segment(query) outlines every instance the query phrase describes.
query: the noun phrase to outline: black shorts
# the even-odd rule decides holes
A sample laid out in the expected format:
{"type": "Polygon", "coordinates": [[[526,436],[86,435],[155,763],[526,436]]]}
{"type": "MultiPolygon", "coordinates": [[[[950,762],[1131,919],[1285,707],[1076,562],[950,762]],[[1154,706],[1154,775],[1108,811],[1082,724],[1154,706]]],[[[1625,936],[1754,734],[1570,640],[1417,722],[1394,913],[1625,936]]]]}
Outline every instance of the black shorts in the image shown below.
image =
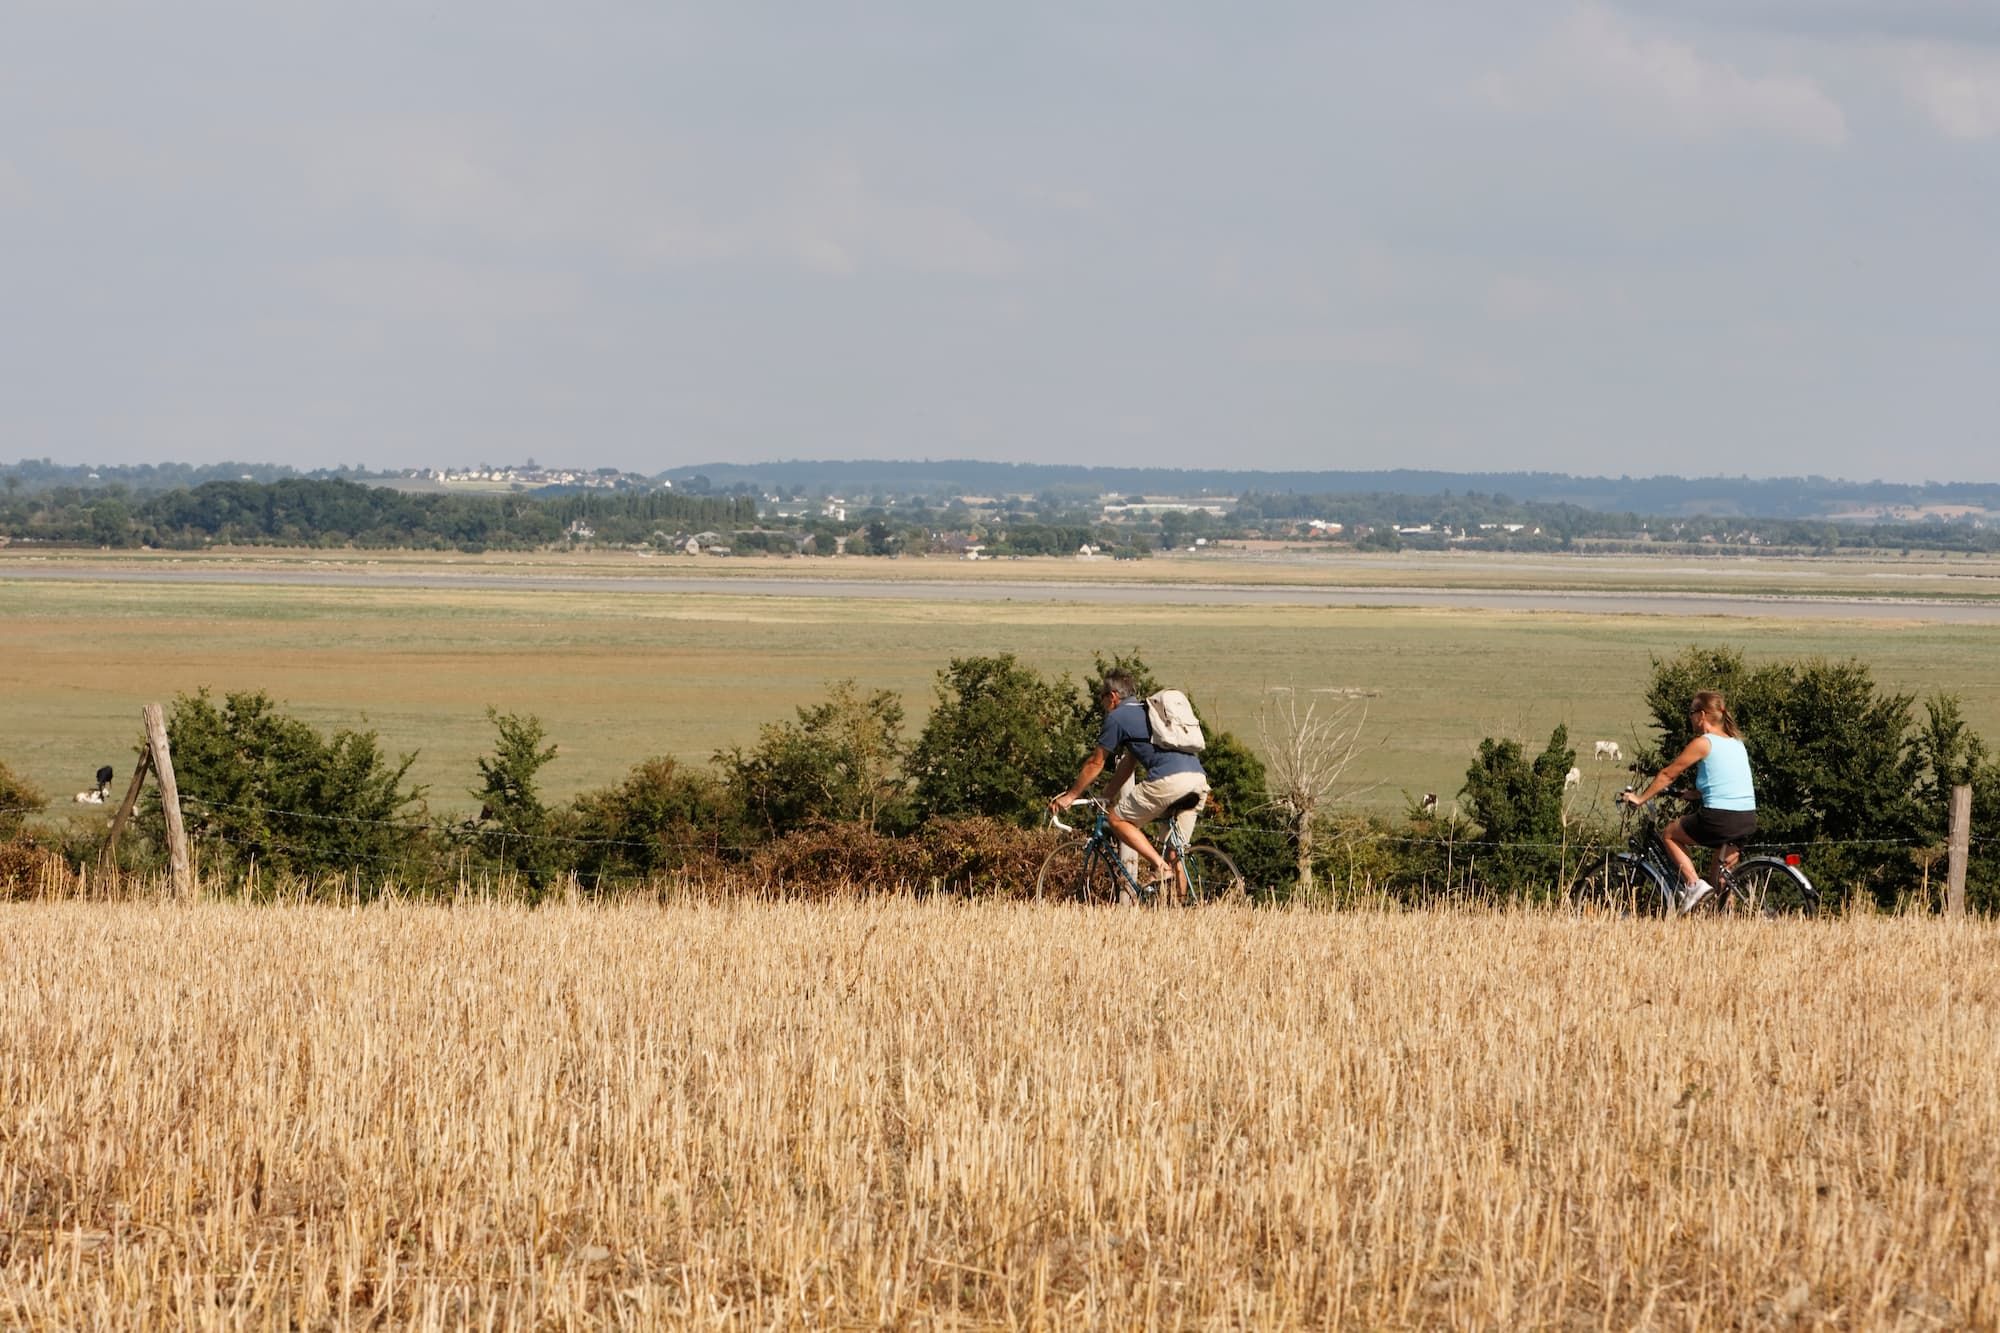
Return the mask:
{"type": "Polygon", "coordinates": [[[1684,830],[1697,845],[1712,849],[1727,844],[1742,845],[1756,832],[1757,820],[1755,809],[1744,811],[1715,809],[1703,807],[1687,815],[1682,822],[1684,830]]]}

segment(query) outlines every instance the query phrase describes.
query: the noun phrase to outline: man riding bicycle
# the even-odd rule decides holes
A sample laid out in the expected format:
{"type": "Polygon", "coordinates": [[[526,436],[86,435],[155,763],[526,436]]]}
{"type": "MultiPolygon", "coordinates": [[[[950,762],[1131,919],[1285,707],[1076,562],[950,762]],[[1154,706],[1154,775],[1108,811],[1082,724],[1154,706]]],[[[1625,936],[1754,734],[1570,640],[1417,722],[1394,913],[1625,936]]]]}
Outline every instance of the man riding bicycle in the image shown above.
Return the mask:
{"type": "Polygon", "coordinates": [[[1183,846],[1192,838],[1196,814],[1210,787],[1197,755],[1155,746],[1145,704],[1129,671],[1113,670],[1105,675],[1099,702],[1106,715],[1097,745],[1084,762],[1073,787],[1048,802],[1052,812],[1059,814],[1082,796],[1102,773],[1111,756],[1120,755],[1111,786],[1118,799],[1107,811],[1107,821],[1118,840],[1151,867],[1151,884],[1174,883],[1177,873],[1144,835],[1143,826],[1172,810],[1183,846]],[[1147,779],[1134,783],[1135,770],[1143,765],[1147,779]]]}

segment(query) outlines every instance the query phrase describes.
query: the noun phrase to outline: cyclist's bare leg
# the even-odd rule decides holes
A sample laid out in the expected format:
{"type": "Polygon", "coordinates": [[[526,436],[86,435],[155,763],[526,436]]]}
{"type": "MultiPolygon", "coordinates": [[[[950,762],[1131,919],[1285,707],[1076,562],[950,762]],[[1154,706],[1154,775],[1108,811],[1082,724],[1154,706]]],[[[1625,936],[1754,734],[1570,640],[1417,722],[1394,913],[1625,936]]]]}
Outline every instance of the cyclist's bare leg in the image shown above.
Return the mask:
{"type": "Polygon", "coordinates": [[[1714,862],[1718,884],[1729,876],[1740,855],[1741,848],[1737,844],[1726,843],[1715,849],[1714,862]]]}
{"type": "Polygon", "coordinates": [[[1696,845],[1684,826],[1684,819],[1677,818],[1668,825],[1663,834],[1668,850],[1681,874],[1685,886],[1692,886],[1698,881],[1699,875],[1692,859],[1691,852],[1696,845]]]}
{"type": "Polygon", "coordinates": [[[1114,809],[1107,812],[1107,821],[1114,835],[1127,847],[1136,852],[1144,863],[1150,866],[1156,877],[1165,874],[1168,868],[1167,863],[1147,838],[1142,827],[1119,816],[1114,809]]]}

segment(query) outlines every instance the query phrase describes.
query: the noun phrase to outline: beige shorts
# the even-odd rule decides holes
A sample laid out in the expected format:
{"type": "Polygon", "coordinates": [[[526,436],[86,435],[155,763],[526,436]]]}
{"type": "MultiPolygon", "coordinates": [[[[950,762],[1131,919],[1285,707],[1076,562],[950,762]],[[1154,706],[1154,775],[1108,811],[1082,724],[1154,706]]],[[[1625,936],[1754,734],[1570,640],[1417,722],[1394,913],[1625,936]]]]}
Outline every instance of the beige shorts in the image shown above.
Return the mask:
{"type": "Polygon", "coordinates": [[[1198,811],[1205,800],[1209,785],[1204,773],[1194,772],[1129,784],[1120,794],[1115,807],[1118,817],[1130,822],[1144,824],[1158,818],[1169,808],[1190,794],[1199,793],[1203,801],[1179,813],[1174,822],[1183,842],[1191,841],[1198,811]]]}

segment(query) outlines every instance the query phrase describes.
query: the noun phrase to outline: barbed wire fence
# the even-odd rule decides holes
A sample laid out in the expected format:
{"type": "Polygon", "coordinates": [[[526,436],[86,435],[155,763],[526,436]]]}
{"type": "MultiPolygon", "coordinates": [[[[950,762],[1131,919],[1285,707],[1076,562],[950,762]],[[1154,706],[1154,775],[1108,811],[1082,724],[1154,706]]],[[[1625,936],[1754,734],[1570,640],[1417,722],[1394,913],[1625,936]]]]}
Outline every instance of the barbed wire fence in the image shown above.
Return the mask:
{"type": "MultiPolygon", "coordinates": [[[[194,815],[194,833],[203,845],[225,848],[254,875],[259,855],[322,868],[358,882],[361,867],[374,867],[385,881],[394,873],[436,875],[439,849],[458,852],[457,881],[462,888],[475,870],[473,855],[484,844],[498,847],[500,857],[483,857],[475,868],[490,877],[507,873],[493,863],[512,850],[547,848],[613,853],[652,863],[637,872],[569,863],[558,870],[572,889],[585,880],[593,893],[631,891],[682,871],[688,858],[746,861],[781,841],[774,838],[724,839],[719,828],[706,836],[655,832],[634,838],[508,828],[483,818],[379,818],[210,799],[177,790],[161,706],[149,703],[142,711],[146,731],[140,761],[99,851],[99,873],[116,873],[116,840],[134,811],[148,773],[157,781],[169,847],[172,882],[177,895],[193,890],[193,875],[186,815],[194,815]],[[252,816],[273,822],[386,831],[401,848],[375,850],[350,844],[335,854],[266,826],[251,834],[229,832],[230,816],[252,816]]],[[[1597,830],[1559,841],[1517,841],[1458,836],[1455,811],[1445,832],[1428,834],[1375,829],[1341,831],[1328,845],[1352,849],[1368,846],[1444,852],[1448,862],[1460,852],[1554,852],[1566,861],[1573,852],[1580,880],[1585,862],[1610,863],[1618,844],[1597,830]]],[[[1994,842],[1970,830],[1970,786],[1953,788],[1946,851],[1950,858],[1945,910],[1963,915],[1965,872],[1973,851],[1994,842]]],[[[1935,837],[1913,836],[1882,838],[1815,838],[1747,843],[1745,853],[1898,848],[1935,853],[1921,866],[1927,893],[1930,865],[1940,848],[1935,837]]],[[[0,806],[0,818],[28,817],[45,806],[0,806]]]]}
{"type": "MultiPolygon", "coordinates": [[[[434,869],[458,852],[457,880],[465,881],[495,869],[476,857],[482,843],[497,846],[497,860],[516,847],[543,847],[673,861],[699,856],[740,863],[773,848],[780,838],[658,833],[639,837],[508,830],[475,819],[425,818],[391,819],[345,815],[242,802],[214,801],[182,792],[181,805],[197,850],[224,850],[241,865],[274,854],[286,860],[311,864],[332,859],[349,875],[365,867],[386,879],[410,870],[428,858],[434,869]],[[382,830],[407,847],[399,852],[350,844],[330,859],[324,847],[285,834],[284,823],[382,830]],[[272,822],[251,834],[230,834],[225,816],[251,816],[272,822]]],[[[1449,834],[1370,829],[1337,833],[1326,846],[1349,848],[1383,847],[1403,850],[1476,854],[1507,851],[1571,853],[1581,862],[1599,861],[1623,848],[1621,838],[1588,836],[1561,841],[1515,841],[1449,834]]],[[[1841,849],[1914,851],[1939,847],[1935,837],[1907,836],[1883,838],[1817,838],[1748,844],[1744,852],[1801,851],[1810,865],[1814,851],[1841,849]]],[[[637,891],[674,875],[680,866],[668,865],[641,872],[608,868],[579,870],[572,862],[563,874],[586,881],[593,891],[637,891]]],[[[47,807],[0,806],[0,816],[39,814],[47,807]]],[[[2000,837],[1973,835],[1967,839],[1970,849],[1984,849],[2000,843],[2000,837]]]]}

